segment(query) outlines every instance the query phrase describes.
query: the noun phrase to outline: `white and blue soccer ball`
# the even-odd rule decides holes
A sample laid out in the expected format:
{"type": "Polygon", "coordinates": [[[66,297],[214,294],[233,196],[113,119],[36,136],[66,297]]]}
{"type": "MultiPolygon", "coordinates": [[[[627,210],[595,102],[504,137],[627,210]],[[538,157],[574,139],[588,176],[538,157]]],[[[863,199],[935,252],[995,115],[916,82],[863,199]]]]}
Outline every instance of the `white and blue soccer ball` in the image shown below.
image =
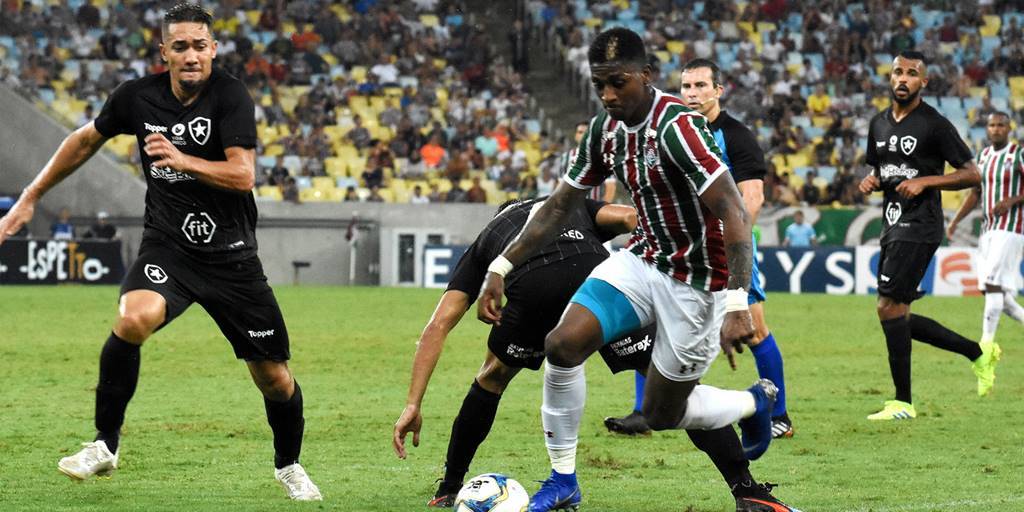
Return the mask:
{"type": "Polygon", "coordinates": [[[455,512],[526,512],[529,505],[529,495],[519,482],[502,474],[490,473],[474,477],[467,482],[458,493],[454,506],[455,512]]]}

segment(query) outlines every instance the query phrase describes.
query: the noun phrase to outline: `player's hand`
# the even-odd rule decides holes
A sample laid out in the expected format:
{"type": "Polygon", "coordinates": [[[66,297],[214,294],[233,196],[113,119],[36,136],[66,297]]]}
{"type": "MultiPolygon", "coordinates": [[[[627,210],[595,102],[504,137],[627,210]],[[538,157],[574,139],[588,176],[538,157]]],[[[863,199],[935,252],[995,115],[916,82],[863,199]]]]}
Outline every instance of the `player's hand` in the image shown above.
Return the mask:
{"type": "Polygon", "coordinates": [[[34,203],[21,198],[11,209],[7,214],[0,218],[0,245],[8,238],[18,233],[32,218],[34,214],[34,203]]]}
{"type": "Polygon", "coordinates": [[[1010,202],[1004,199],[998,202],[993,206],[992,213],[993,216],[1000,216],[1006,214],[1009,210],[1011,206],[1010,202]]]}
{"type": "Polygon", "coordinates": [[[742,353],[744,344],[749,344],[753,337],[754,333],[754,329],[751,315],[748,309],[741,311],[735,311],[726,313],[721,329],[720,336],[720,344],[723,351],[726,355],[729,363],[733,370],[737,369],[734,352],[738,353],[742,353]]]}
{"type": "Polygon", "coordinates": [[[880,182],[878,178],[873,174],[869,174],[860,182],[859,186],[859,190],[862,194],[866,195],[871,193],[876,190],[878,190],[880,186],[880,182]]]}
{"type": "Polygon", "coordinates": [[[414,447],[418,447],[421,428],[422,426],[422,417],[418,406],[409,404],[394,425],[393,442],[393,447],[397,456],[401,459],[405,459],[408,456],[405,448],[405,436],[411,431],[413,435],[412,442],[414,447]]]}
{"type": "Polygon", "coordinates": [[[958,227],[958,222],[952,220],[947,227],[946,232],[947,239],[952,240],[957,227],[958,227]]]}
{"type": "Polygon", "coordinates": [[[488,272],[482,286],[478,302],[478,319],[487,324],[500,325],[502,301],[504,294],[504,278],[497,274],[492,272],[488,272]]]}
{"type": "Polygon", "coordinates": [[[905,199],[911,199],[919,195],[927,189],[919,178],[904,180],[895,189],[898,194],[905,199]]]}
{"type": "Polygon", "coordinates": [[[179,172],[187,172],[189,168],[188,161],[189,157],[179,150],[165,137],[159,133],[152,133],[144,139],[146,143],[143,149],[147,155],[154,159],[153,166],[160,167],[166,167],[179,172]]]}

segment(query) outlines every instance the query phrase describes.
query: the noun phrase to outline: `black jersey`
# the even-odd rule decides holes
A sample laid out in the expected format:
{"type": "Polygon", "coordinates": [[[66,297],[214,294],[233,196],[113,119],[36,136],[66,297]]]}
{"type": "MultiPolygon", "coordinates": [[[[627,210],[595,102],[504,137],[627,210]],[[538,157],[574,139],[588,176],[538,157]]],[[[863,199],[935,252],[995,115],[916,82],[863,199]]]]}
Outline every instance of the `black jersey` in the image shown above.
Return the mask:
{"type": "Polygon", "coordinates": [[[866,163],[875,168],[875,175],[879,177],[884,195],[883,208],[884,213],[882,242],[903,241],[922,243],[940,243],[944,235],[944,228],[940,190],[929,189],[913,199],[904,199],[895,190],[900,183],[908,179],[925,176],[940,176],[944,174],[946,161],[958,169],[973,158],[970,150],[962,140],[953,125],[932,107],[923,102],[898,123],[893,119],[891,107],[877,114],[870,123],[866,152],[866,163]]]}
{"type": "Polygon", "coordinates": [[[124,82],[111,93],[95,122],[96,129],[107,138],[120,134],[134,134],[138,141],[143,172],[147,182],[144,238],[159,238],[170,242],[191,256],[215,263],[240,260],[255,255],[257,247],[255,232],[257,214],[253,194],[228,191],[204,184],[190,175],[151,165],[155,160],[142,151],[145,137],[158,132],[167,138],[183,153],[210,161],[226,161],[225,149],[234,146],[250,149],[257,143],[253,101],[244,85],[226,72],[214,69],[200,96],[188,106],[183,106],[173,94],[168,72],[124,82]]]}
{"type": "MultiPolygon", "coordinates": [[[[505,210],[489,222],[458,262],[447,289],[463,291],[474,301],[486,276],[488,266],[499,255],[519,236],[533,212],[543,204],[544,198],[521,202],[505,210]]],[[[596,254],[607,257],[608,253],[602,243],[615,237],[616,233],[606,232],[598,227],[595,220],[598,210],[608,203],[586,199],[582,207],[573,212],[559,237],[521,265],[517,266],[506,278],[506,289],[512,286],[519,276],[533,269],[562,261],[583,254],[596,254]]]]}
{"type": "Polygon", "coordinates": [[[725,111],[721,111],[715,121],[710,123],[709,127],[719,147],[722,151],[724,161],[728,166],[735,182],[740,182],[754,179],[763,180],[767,173],[763,151],[758,144],[754,133],[742,123],[731,116],[725,111]]]}

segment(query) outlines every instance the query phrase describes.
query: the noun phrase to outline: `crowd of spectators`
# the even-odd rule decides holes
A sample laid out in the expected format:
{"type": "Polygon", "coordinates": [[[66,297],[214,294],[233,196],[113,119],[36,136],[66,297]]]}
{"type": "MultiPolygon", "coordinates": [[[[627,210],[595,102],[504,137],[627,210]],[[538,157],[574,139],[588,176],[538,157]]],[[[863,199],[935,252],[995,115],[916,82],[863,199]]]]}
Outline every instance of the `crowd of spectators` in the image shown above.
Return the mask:
{"type": "MultiPolygon", "coordinates": [[[[317,0],[281,1],[235,0],[213,3],[214,33],[219,43],[216,64],[244,81],[255,100],[259,136],[258,194],[288,200],[411,200],[415,186],[427,200],[502,202],[509,194],[517,196],[526,176],[534,174],[543,154],[557,150],[531,115],[522,74],[529,68],[522,29],[510,31],[509,40],[515,45],[510,59],[495,58],[485,31],[469,22],[461,0],[356,1],[344,4],[317,0]],[[422,193],[437,187],[438,194],[422,193]]],[[[96,5],[90,0],[73,0],[59,3],[3,2],[0,20],[0,79],[25,94],[54,107],[74,124],[92,120],[109,91],[122,81],[165,70],[158,54],[163,1],[133,1],[96,5]]],[[[137,148],[131,142],[119,146],[130,161],[138,163],[137,148]]]]}
{"type": "Polygon", "coordinates": [[[570,0],[530,0],[528,9],[541,39],[559,48],[566,70],[582,83],[579,95],[591,102],[586,50],[594,34],[611,26],[625,26],[642,34],[661,62],[662,89],[677,91],[680,67],[692,58],[713,58],[724,72],[724,108],[754,129],[770,163],[765,195],[769,204],[856,204],[864,200],[855,188],[866,169],[862,162],[869,118],[889,104],[888,75],[894,53],[910,48],[924,52],[929,62],[929,80],[924,99],[944,113],[976,150],[985,143],[985,116],[996,109],[1010,112],[1018,128],[1024,112],[1024,2],[993,0],[933,0],[918,2],[883,0],[751,0],[743,3],[724,0],[652,0],[641,3],[617,0],[582,3],[570,0]]]}

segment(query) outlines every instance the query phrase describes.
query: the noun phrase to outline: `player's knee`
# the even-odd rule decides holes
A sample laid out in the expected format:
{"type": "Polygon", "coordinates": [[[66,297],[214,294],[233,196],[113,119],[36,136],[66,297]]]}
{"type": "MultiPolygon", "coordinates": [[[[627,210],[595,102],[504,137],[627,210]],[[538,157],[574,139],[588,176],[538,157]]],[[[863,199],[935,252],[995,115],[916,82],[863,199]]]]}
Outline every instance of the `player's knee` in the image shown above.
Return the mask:
{"type": "Polygon", "coordinates": [[[570,340],[563,331],[556,329],[548,334],[545,339],[545,352],[548,362],[554,365],[564,367],[574,367],[584,363],[584,358],[578,351],[574,349],[570,340]]]}
{"type": "Polygon", "coordinates": [[[159,326],[163,319],[163,312],[154,310],[137,309],[126,311],[119,316],[115,330],[117,335],[126,341],[136,344],[142,344],[159,326]]]}
{"type": "Polygon", "coordinates": [[[286,371],[284,372],[275,372],[271,374],[264,374],[255,379],[257,387],[266,398],[273,401],[287,401],[291,396],[294,391],[294,387],[291,375],[286,371]]]}
{"type": "Polygon", "coordinates": [[[770,333],[770,331],[767,326],[763,323],[755,323],[754,337],[750,344],[753,345],[758,345],[762,341],[766,339],[770,333]]]}

